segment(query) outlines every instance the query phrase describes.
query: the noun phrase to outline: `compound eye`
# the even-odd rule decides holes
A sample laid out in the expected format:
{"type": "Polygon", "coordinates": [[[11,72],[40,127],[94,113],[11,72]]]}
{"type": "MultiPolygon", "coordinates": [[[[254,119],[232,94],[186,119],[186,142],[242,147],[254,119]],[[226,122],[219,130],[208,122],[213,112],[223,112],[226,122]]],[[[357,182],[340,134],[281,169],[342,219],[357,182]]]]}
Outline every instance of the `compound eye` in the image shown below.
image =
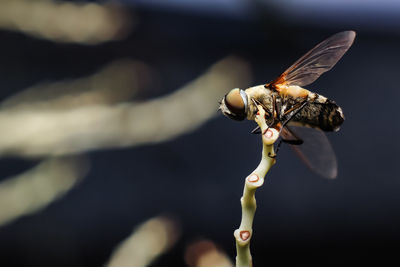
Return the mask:
{"type": "Polygon", "coordinates": [[[225,103],[229,110],[233,113],[239,115],[241,115],[245,113],[245,104],[242,97],[240,93],[240,89],[236,88],[234,89],[232,89],[225,97],[225,103]]]}

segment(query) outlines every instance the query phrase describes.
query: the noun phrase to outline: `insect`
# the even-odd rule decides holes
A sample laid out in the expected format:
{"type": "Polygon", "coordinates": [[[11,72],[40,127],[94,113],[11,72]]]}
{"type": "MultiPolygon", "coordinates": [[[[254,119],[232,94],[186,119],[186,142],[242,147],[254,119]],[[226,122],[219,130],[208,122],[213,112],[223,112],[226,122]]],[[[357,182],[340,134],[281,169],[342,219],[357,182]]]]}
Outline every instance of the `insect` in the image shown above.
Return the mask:
{"type": "MultiPolygon", "coordinates": [[[[339,61],[352,44],[356,35],[354,31],[343,31],[330,37],[317,45],[298,60],[272,82],[262,85],[251,87],[244,90],[237,88],[231,90],[222,100],[219,108],[226,117],[240,121],[245,119],[254,120],[257,110],[257,105],[261,105],[266,113],[265,117],[268,127],[274,127],[280,131],[281,142],[289,143],[296,153],[310,169],[327,178],[333,178],[337,176],[337,166],[335,154],[324,132],[338,131],[344,120],[342,109],[332,100],[303,88],[316,80],[320,75],[329,70],[339,61]]],[[[255,128],[252,133],[260,132],[259,128],[255,128]]]]}

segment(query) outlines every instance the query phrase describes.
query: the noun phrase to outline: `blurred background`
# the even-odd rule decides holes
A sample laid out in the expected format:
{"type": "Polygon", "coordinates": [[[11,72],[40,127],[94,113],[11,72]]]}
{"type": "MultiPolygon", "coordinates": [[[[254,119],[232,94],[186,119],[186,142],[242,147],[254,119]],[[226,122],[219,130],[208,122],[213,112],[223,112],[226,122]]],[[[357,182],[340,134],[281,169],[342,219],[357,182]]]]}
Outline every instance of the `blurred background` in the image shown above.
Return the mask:
{"type": "Polygon", "coordinates": [[[343,108],[346,120],[340,132],[327,134],[337,154],[339,170],[336,180],[323,179],[309,171],[285,145],[281,148],[277,163],[268,174],[265,185],[255,193],[258,204],[251,247],[255,266],[364,266],[369,264],[394,265],[398,260],[396,248],[400,241],[400,178],[397,170],[400,128],[397,109],[400,92],[397,79],[400,59],[400,2],[395,0],[271,0],[138,0],[100,1],[0,0],[0,167],[0,266],[231,266],[235,256],[234,230],[239,226],[241,215],[240,199],[245,178],[259,163],[261,152],[260,138],[249,133],[255,126],[254,122],[234,122],[217,113],[218,101],[233,87],[245,88],[272,80],[317,43],[341,30],[355,30],[357,35],[354,45],[336,66],[307,88],[334,100],[343,108]]]}

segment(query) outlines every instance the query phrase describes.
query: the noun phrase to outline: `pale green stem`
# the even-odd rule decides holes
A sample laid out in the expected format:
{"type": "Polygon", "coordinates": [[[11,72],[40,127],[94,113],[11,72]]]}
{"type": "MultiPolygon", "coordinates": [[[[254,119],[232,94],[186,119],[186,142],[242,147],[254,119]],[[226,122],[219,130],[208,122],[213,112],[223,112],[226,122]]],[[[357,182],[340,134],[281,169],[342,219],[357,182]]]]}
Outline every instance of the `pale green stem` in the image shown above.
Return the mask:
{"type": "Polygon", "coordinates": [[[253,231],[252,226],[256,207],[255,192],[257,188],[263,185],[265,176],[269,170],[275,163],[275,159],[268,155],[274,155],[274,143],[279,136],[278,131],[272,128],[268,130],[270,135],[265,133],[267,128],[264,118],[264,110],[259,106],[259,113],[255,120],[259,125],[263,134],[262,136],[263,144],[263,148],[261,161],[257,168],[245,179],[245,184],[242,199],[241,197],[242,215],[241,223],[239,229],[235,230],[234,234],[236,241],[237,256],[236,259],[236,267],[252,267],[252,257],[250,251],[250,242],[253,231]]]}

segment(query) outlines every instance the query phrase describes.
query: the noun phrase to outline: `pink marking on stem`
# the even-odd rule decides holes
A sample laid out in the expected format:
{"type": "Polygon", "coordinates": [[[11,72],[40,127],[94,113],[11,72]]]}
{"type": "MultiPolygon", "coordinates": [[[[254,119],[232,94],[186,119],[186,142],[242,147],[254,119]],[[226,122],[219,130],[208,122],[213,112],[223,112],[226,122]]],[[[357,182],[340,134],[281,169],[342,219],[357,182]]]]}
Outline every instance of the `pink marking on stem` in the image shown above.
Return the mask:
{"type": "Polygon", "coordinates": [[[268,129],[265,134],[266,137],[270,139],[271,138],[273,137],[273,131],[270,129],[268,129]]]}
{"type": "Polygon", "coordinates": [[[248,181],[250,182],[254,182],[253,183],[258,181],[259,179],[258,175],[254,173],[252,174],[248,177],[248,181]]]}
{"type": "Polygon", "coordinates": [[[248,231],[241,231],[240,234],[240,238],[244,241],[245,241],[250,238],[250,232],[248,231]]]}

